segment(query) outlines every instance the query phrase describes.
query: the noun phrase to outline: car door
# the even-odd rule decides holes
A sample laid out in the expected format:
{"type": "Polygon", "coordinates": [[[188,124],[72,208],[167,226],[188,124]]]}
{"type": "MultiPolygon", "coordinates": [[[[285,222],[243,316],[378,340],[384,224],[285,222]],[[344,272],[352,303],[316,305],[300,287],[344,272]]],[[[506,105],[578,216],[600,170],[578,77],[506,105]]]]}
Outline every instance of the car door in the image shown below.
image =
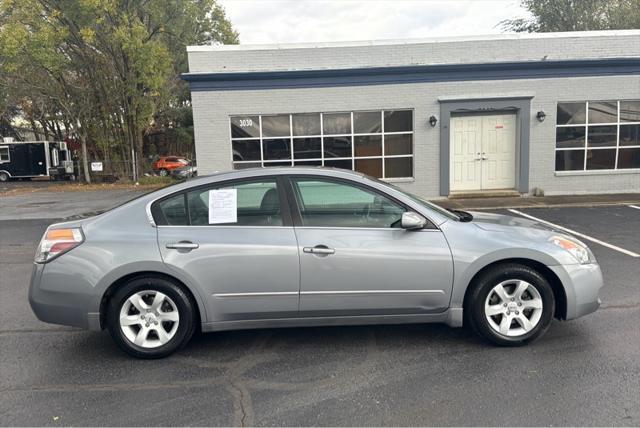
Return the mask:
{"type": "Polygon", "coordinates": [[[297,316],[299,297],[299,264],[296,240],[285,197],[276,178],[261,178],[238,180],[203,186],[167,197],[154,203],[151,210],[158,225],[158,244],[165,264],[189,277],[207,300],[208,321],[245,320],[297,316]],[[235,202],[226,199],[219,199],[220,190],[230,190],[235,196],[235,202]],[[220,213],[236,213],[236,219],[220,218],[220,213]]]}
{"type": "Polygon", "coordinates": [[[451,253],[443,234],[433,224],[424,229],[411,231],[400,228],[401,215],[408,209],[402,203],[372,188],[352,181],[314,176],[293,176],[290,180],[289,194],[296,207],[293,215],[300,258],[301,279],[300,312],[301,316],[336,316],[351,315],[436,313],[448,308],[452,286],[453,268],[451,253]]]}

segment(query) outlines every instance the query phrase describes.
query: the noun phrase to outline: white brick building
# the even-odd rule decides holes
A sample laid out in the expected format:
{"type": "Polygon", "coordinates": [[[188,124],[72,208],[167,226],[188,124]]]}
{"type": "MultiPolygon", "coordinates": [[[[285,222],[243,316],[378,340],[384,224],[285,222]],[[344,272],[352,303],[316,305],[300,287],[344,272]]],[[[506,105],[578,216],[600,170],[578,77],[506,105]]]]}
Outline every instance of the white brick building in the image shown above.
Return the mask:
{"type": "Polygon", "coordinates": [[[529,195],[536,187],[548,194],[640,192],[640,30],[574,33],[509,35],[466,38],[318,44],[211,46],[188,47],[190,73],[184,75],[192,90],[197,160],[201,173],[244,167],[278,165],[320,165],[351,168],[388,180],[426,197],[448,196],[457,193],[511,191],[529,195]]]}

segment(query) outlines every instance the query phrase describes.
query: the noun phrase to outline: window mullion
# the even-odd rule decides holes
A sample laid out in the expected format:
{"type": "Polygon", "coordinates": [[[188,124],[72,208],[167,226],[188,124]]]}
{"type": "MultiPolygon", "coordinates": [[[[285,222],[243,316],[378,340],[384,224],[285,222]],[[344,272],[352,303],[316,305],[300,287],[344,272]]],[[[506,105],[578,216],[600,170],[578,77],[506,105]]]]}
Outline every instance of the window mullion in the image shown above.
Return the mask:
{"type": "MultiPolygon", "coordinates": [[[[381,120],[382,142],[382,179],[386,178],[385,157],[385,139],[384,118],[384,110],[382,110],[381,113],[381,120]]],[[[412,139],[412,145],[413,143],[413,137],[412,139]]],[[[412,153],[413,151],[413,146],[412,148],[412,153]]]]}
{"type": "Polygon", "coordinates": [[[290,145],[290,152],[291,166],[295,165],[294,164],[294,156],[293,135],[293,131],[292,114],[290,114],[289,117],[289,125],[290,133],[289,131],[290,145]]]}
{"type": "Polygon", "coordinates": [[[350,114],[350,128],[351,136],[350,134],[351,146],[351,152],[352,170],[355,171],[355,143],[353,133],[354,135],[353,115],[353,111],[351,111],[350,114]]]}
{"type": "Polygon", "coordinates": [[[619,145],[620,147],[620,104],[621,104],[619,100],[617,102],[617,115],[616,136],[616,154],[615,158],[614,169],[618,170],[619,145]]]}
{"type": "Polygon", "coordinates": [[[584,161],[583,170],[587,170],[588,147],[589,121],[589,104],[588,100],[585,104],[586,108],[585,113],[585,137],[584,150],[585,148],[584,155],[584,161]]]}
{"type": "Polygon", "coordinates": [[[324,114],[320,112],[320,128],[321,148],[321,166],[325,166],[324,157],[324,114]]]}
{"type": "Polygon", "coordinates": [[[264,154],[263,150],[262,125],[262,115],[259,115],[259,127],[260,147],[260,161],[261,167],[264,167],[264,154]]]}

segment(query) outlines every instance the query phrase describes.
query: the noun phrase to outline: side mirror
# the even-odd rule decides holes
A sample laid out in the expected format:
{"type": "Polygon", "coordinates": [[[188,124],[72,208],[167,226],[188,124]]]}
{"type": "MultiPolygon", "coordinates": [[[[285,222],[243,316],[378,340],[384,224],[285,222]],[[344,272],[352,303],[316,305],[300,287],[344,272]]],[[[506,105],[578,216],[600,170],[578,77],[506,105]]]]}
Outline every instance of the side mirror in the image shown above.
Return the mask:
{"type": "Polygon", "coordinates": [[[408,230],[413,230],[420,229],[424,228],[427,222],[425,218],[418,214],[419,213],[409,211],[402,214],[401,221],[401,228],[408,230]]]}

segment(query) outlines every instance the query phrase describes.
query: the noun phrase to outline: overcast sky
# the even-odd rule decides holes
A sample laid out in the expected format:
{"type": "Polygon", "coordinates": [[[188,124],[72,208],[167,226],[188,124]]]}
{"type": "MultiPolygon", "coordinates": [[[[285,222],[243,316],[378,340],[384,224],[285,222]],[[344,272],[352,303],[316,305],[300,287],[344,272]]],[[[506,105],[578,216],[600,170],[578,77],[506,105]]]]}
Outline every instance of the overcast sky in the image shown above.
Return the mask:
{"type": "Polygon", "coordinates": [[[520,7],[518,0],[294,0],[219,0],[226,10],[228,17],[239,32],[241,44],[315,42],[391,39],[490,34],[503,32],[495,26],[503,19],[526,16],[526,12],[520,7]]]}

